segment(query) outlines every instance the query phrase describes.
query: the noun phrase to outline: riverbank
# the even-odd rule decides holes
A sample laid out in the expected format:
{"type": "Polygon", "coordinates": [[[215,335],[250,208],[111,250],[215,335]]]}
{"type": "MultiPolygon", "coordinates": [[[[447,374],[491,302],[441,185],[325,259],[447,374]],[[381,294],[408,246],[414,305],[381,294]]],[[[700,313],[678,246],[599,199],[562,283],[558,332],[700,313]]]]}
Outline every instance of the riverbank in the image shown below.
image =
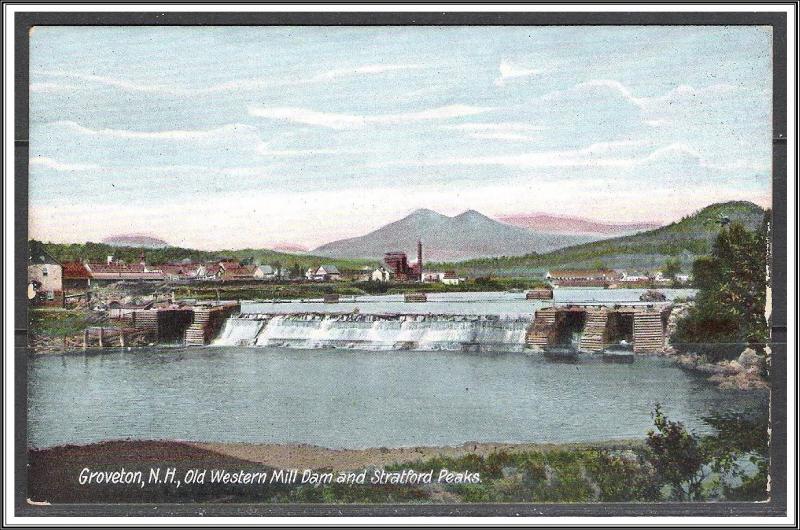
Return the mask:
{"type": "Polygon", "coordinates": [[[426,446],[402,448],[333,449],[304,444],[207,443],[191,442],[191,446],[230,457],[279,468],[289,468],[294,467],[314,469],[331,469],[335,471],[344,471],[370,467],[382,467],[392,465],[405,464],[439,457],[450,458],[461,458],[468,455],[474,455],[485,458],[497,453],[519,454],[531,451],[547,451],[599,448],[611,450],[629,449],[643,446],[642,441],[630,440],[622,440],[597,443],[537,444],[469,443],[457,446],[432,447],[426,446]]]}
{"type": "Polygon", "coordinates": [[[724,390],[765,390],[770,388],[769,382],[763,378],[763,367],[765,360],[752,349],[747,348],[734,360],[725,360],[713,363],[706,360],[703,356],[691,353],[670,355],[678,365],[685,369],[705,376],[709,382],[724,390]]]}

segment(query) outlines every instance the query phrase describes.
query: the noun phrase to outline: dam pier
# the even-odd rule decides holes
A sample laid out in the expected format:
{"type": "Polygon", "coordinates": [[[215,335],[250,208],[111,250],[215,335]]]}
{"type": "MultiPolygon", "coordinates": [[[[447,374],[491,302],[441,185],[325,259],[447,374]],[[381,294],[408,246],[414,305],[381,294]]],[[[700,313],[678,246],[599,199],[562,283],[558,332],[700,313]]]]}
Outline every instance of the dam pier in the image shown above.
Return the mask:
{"type": "Polygon", "coordinates": [[[666,327],[671,308],[671,304],[627,305],[616,305],[611,307],[601,304],[571,304],[563,306],[552,306],[541,308],[535,312],[533,323],[526,333],[525,343],[527,348],[536,349],[559,346],[571,346],[580,351],[594,353],[603,351],[607,348],[622,343],[630,345],[634,353],[661,353],[665,348],[666,327]]]}

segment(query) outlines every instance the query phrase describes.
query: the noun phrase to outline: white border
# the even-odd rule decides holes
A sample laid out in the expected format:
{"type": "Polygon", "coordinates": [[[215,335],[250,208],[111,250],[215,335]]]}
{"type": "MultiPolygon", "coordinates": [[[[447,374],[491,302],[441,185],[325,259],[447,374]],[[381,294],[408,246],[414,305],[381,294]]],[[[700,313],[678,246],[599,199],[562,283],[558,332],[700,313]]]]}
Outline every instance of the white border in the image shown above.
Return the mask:
{"type": "MultiPolygon", "coordinates": [[[[770,525],[795,525],[796,442],[795,437],[795,382],[787,377],[787,487],[788,510],[785,518],[745,517],[508,517],[477,518],[473,517],[295,517],[154,517],[101,517],[91,518],[69,517],[18,517],[14,515],[14,332],[14,185],[14,14],[18,12],[83,11],[112,12],[208,12],[314,12],[325,11],[348,12],[489,12],[493,11],[520,12],[578,12],[587,11],[632,12],[662,11],[679,12],[787,12],[787,139],[788,143],[787,176],[796,175],[796,85],[795,56],[796,49],[795,6],[761,4],[739,5],[702,4],[690,5],[537,5],[533,6],[515,5],[297,5],[286,4],[266,6],[234,4],[199,5],[183,4],[143,5],[46,4],[38,5],[6,5],[3,12],[5,34],[4,53],[4,176],[4,352],[4,451],[3,524],[19,526],[62,525],[100,526],[133,525],[277,525],[284,526],[305,525],[356,526],[381,524],[428,525],[550,525],[636,526],[641,525],[724,525],[737,526],[770,525]]],[[[788,269],[788,293],[796,294],[795,230],[797,213],[789,203],[787,233],[788,269]]],[[[789,324],[787,352],[787,374],[794,376],[796,367],[796,337],[794,300],[790,298],[787,316],[789,324]]],[[[790,177],[787,183],[787,199],[796,197],[796,182],[790,177]]]]}

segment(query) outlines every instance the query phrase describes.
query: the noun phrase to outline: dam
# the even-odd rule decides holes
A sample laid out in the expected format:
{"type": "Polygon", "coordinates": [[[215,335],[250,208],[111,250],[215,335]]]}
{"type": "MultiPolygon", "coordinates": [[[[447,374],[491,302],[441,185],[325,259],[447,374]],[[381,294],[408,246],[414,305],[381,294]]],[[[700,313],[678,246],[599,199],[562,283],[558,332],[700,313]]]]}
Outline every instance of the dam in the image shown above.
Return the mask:
{"type": "Polygon", "coordinates": [[[377,314],[316,312],[270,313],[242,313],[227,319],[223,328],[212,344],[218,346],[273,347],[304,349],[337,348],[379,351],[396,350],[436,350],[476,352],[542,350],[552,347],[560,347],[588,353],[602,352],[608,347],[626,343],[636,353],[658,353],[664,350],[665,329],[670,307],[549,306],[528,315],[426,314],[386,313],[377,314]]]}
{"type": "Polygon", "coordinates": [[[526,334],[533,320],[533,315],[526,317],[506,317],[495,315],[413,314],[386,313],[378,314],[301,312],[282,314],[244,314],[229,318],[213,345],[226,346],[278,347],[304,349],[337,348],[379,351],[398,350],[494,351],[523,351],[526,334]]]}
{"type": "Polygon", "coordinates": [[[553,306],[545,307],[536,311],[532,326],[528,330],[525,340],[527,347],[534,349],[544,349],[548,347],[567,346],[573,347],[579,351],[594,353],[603,351],[608,347],[623,343],[631,346],[634,353],[661,353],[665,348],[666,328],[671,306],[653,304],[645,306],[625,306],[583,305],[553,306]]]}

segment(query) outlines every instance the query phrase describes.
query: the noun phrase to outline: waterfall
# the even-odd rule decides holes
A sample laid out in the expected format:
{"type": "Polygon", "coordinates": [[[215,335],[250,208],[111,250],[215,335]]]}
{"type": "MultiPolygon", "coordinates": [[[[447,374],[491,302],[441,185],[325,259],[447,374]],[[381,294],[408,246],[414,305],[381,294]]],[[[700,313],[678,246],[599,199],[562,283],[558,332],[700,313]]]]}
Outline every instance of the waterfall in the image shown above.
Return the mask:
{"type": "Polygon", "coordinates": [[[342,348],[372,350],[418,350],[523,351],[526,332],[532,321],[532,317],[503,318],[493,315],[390,315],[298,313],[294,314],[247,314],[229,318],[214,345],[225,346],[264,346],[307,349],[322,348],[342,348]]]}
{"type": "Polygon", "coordinates": [[[263,321],[237,318],[228,318],[223,329],[218,337],[214,342],[215,345],[242,346],[247,346],[252,345],[253,340],[258,334],[264,324],[263,321]]]}

